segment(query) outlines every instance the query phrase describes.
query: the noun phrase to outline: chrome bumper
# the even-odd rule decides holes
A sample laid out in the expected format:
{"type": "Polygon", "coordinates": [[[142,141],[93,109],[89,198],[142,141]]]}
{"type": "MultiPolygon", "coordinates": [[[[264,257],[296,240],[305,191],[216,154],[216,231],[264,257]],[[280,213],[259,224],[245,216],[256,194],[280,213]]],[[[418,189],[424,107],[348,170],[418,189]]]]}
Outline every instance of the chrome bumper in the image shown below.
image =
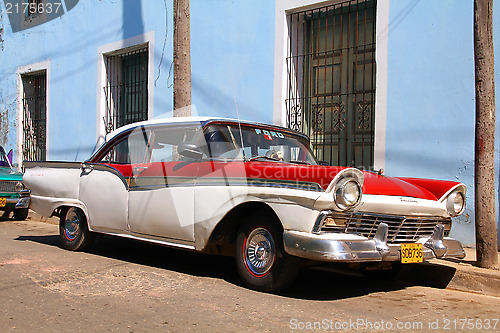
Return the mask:
{"type": "Polygon", "coordinates": [[[20,192],[20,197],[18,198],[7,198],[6,201],[6,205],[15,205],[15,209],[29,208],[30,198],[30,190],[24,190],[20,192]]]}
{"type": "MultiPolygon", "coordinates": [[[[387,244],[387,237],[388,225],[381,222],[373,239],[369,239],[361,236],[346,235],[345,239],[339,240],[339,234],[329,233],[315,234],[296,231],[284,231],[284,246],[285,250],[288,254],[317,261],[340,262],[365,262],[388,261],[401,261],[400,244],[387,244]]],[[[457,240],[444,237],[444,226],[440,224],[435,227],[433,234],[428,238],[420,238],[417,243],[423,243],[423,254],[424,260],[435,258],[465,258],[465,252],[461,245],[457,240]]]]}

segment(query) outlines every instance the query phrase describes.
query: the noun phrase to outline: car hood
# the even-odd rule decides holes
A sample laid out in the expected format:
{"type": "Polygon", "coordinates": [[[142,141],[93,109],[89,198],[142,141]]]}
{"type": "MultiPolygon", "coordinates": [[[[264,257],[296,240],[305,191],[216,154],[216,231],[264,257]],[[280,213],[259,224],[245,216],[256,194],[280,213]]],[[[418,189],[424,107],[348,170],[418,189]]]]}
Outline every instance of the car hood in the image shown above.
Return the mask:
{"type": "Polygon", "coordinates": [[[23,181],[22,180],[22,173],[16,170],[10,169],[11,168],[0,167],[0,180],[23,181]]]}
{"type": "MultiPolygon", "coordinates": [[[[391,196],[410,197],[436,201],[441,200],[444,195],[461,183],[457,182],[412,178],[403,178],[389,177],[372,172],[363,171],[364,181],[362,190],[363,194],[372,195],[384,195],[391,196]]],[[[318,184],[321,189],[326,190],[337,174],[348,168],[344,167],[311,165],[302,165],[267,162],[249,162],[246,167],[248,176],[252,178],[262,178],[278,180],[295,181],[314,183],[318,184]]]]}

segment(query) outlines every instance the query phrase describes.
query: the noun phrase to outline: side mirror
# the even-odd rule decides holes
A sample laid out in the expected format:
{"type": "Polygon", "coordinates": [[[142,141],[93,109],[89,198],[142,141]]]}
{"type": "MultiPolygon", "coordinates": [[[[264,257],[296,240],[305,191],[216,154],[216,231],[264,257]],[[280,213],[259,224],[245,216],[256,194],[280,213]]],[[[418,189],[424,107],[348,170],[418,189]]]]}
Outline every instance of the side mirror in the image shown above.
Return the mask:
{"type": "Polygon", "coordinates": [[[183,142],[179,144],[177,148],[177,152],[181,155],[190,158],[197,159],[201,159],[203,155],[203,152],[195,144],[187,142],[183,142]]]}

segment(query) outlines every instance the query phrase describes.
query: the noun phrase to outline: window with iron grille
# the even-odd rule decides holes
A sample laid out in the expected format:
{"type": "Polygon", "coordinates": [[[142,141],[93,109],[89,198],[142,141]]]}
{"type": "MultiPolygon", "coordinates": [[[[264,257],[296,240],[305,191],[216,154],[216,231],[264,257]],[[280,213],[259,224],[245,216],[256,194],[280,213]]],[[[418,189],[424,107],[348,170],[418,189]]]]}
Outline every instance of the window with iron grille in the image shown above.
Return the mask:
{"type": "Polygon", "coordinates": [[[311,137],[312,146],[318,159],[336,165],[373,168],[374,132],[375,69],[375,32],[376,0],[350,0],[331,5],[299,12],[288,14],[289,42],[287,61],[288,87],[286,99],[287,121],[288,127],[303,132],[311,137]]]}
{"type": "Polygon", "coordinates": [[[106,134],[121,126],[131,123],[148,119],[148,45],[130,51],[114,52],[112,54],[104,55],[104,58],[107,81],[104,91],[106,100],[106,111],[104,119],[106,134]]]}
{"type": "Polygon", "coordinates": [[[23,74],[21,77],[23,88],[23,96],[22,100],[23,110],[23,119],[22,123],[24,136],[22,146],[23,160],[36,161],[41,161],[46,160],[46,102],[47,98],[46,93],[46,84],[47,80],[46,71],[33,74],[23,74]]]}
{"type": "Polygon", "coordinates": [[[43,0],[30,0],[23,2],[23,6],[25,18],[31,18],[35,17],[40,14],[43,13],[45,6],[44,8],[45,5],[43,0]]]}

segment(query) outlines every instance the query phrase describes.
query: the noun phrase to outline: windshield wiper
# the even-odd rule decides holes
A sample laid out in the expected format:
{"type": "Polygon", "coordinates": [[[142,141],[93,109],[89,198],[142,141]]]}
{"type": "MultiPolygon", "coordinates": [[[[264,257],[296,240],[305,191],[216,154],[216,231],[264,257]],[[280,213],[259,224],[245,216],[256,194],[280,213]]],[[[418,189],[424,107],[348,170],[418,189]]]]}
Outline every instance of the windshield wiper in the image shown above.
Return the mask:
{"type": "Polygon", "coordinates": [[[259,155],[261,156],[256,156],[249,159],[248,160],[249,162],[252,161],[259,159],[264,159],[272,161],[280,162],[280,160],[275,158],[263,155],[259,155]]]}
{"type": "Polygon", "coordinates": [[[310,163],[309,162],[294,160],[290,160],[289,163],[297,164],[310,165],[310,163]]]}

